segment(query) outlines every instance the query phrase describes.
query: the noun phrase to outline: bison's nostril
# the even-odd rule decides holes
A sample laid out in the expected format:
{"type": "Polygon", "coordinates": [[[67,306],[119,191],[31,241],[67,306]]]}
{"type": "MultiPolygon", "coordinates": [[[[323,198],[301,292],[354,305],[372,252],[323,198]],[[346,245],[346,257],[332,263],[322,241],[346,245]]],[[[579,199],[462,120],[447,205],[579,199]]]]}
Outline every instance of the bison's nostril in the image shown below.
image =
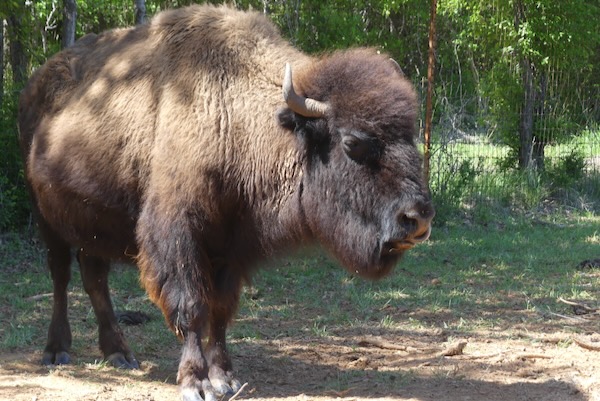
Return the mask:
{"type": "Polygon", "coordinates": [[[415,218],[408,215],[409,214],[401,213],[399,216],[399,222],[401,226],[406,232],[410,233],[414,232],[417,228],[418,226],[418,222],[415,218]]]}
{"type": "Polygon", "coordinates": [[[435,212],[430,203],[421,203],[423,204],[418,204],[404,213],[400,213],[398,217],[398,221],[400,225],[405,232],[408,240],[416,242],[421,242],[428,239],[431,231],[431,222],[435,212]]]}

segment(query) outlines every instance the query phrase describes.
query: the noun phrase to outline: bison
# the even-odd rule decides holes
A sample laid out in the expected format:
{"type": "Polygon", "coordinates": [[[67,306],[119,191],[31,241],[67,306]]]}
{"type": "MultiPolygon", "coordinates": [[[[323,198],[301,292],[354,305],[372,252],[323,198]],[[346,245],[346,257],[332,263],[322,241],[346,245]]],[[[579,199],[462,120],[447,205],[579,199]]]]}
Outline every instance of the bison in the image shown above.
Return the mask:
{"type": "Polygon", "coordinates": [[[143,286],[183,344],[177,378],[184,400],[209,400],[236,391],[241,383],[234,378],[226,344],[226,329],[236,311],[242,287],[262,261],[297,246],[314,242],[323,245],[351,274],[376,279],[388,274],[404,252],[429,237],[434,210],[422,173],[422,158],[415,144],[417,103],[413,87],[389,57],[367,48],[336,51],[317,58],[301,53],[283,39],[273,23],[259,13],[238,11],[225,6],[195,6],[161,12],[147,25],[84,36],[74,45],[55,55],[34,73],[19,100],[20,139],[27,179],[54,286],[53,312],[42,363],[63,364],[70,362],[71,333],[67,316],[67,287],[70,277],[71,249],[76,249],[83,285],[90,298],[99,325],[99,346],[106,360],[118,367],[139,368],[119,326],[111,303],[107,281],[111,261],[127,261],[138,265],[143,286]]]}

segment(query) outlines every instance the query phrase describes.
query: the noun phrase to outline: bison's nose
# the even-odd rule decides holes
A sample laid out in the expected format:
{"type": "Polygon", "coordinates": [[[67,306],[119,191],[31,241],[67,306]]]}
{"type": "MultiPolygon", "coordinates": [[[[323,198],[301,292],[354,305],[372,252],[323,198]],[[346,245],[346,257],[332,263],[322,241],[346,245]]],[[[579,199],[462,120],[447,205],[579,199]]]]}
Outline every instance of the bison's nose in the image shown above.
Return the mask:
{"type": "Polygon", "coordinates": [[[398,218],[399,222],[407,234],[405,241],[414,244],[425,241],[429,238],[431,231],[431,222],[435,214],[432,204],[428,202],[429,203],[418,203],[412,208],[405,212],[399,214],[398,218]]]}

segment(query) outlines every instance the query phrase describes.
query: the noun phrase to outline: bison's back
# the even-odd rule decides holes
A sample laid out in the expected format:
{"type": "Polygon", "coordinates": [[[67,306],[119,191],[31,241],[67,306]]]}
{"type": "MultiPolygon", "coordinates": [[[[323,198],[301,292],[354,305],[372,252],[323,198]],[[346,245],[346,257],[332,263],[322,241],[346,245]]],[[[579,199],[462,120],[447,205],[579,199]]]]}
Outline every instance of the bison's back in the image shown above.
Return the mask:
{"type": "Polygon", "coordinates": [[[210,188],[222,189],[224,185],[214,185],[214,177],[235,176],[235,172],[225,171],[234,159],[242,169],[247,169],[236,148],[242,146],[247,154],[260,153],[263,146],[274,142],[272,138],[256,136],[255,128],[270,136],[278,134],[273,114],[256,114],[257,107],[276,109],[280,101],[281,68],[287,60],[301,66],[307,59],[282,40],[274,26],[258,13],[241,13],[226,7],[193,6],[188,8],[161,13],[148,25],[87,36],[52,58],[34,74],[21,96],[19,123],[27,176],[42,216],[68,241],[78,246],[97,247],[100,253],[122,254],[135,248],[135,230],[138,214],[151,193],[184,201],[202,192],[207,199],[212,199],[207,192],[210,188]]]}

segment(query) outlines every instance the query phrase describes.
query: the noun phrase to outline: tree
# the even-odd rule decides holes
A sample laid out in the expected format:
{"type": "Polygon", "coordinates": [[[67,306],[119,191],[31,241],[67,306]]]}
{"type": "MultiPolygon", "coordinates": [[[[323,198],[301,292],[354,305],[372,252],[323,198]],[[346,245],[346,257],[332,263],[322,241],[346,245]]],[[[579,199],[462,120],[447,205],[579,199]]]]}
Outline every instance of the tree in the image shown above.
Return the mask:
{"type": "Polygon", "coordinates": [[[585,118],[578,98],[573,94],[578,92],[581,80],[590,75],[594,67],[591,61],[600,46],[600,33],[595,22],[600,19],[600,9],[597,0],[577,0],[569,2],[559,2],[552,0],[450,0],[441,4],[440,11],[456,30],[453,41],[460,51],[472,55],[478,77],[481,81],[481,97],[488,99],[488,111],[503,141],[513,149],[520,169],[532,171],[544,169],[544,148],[548,141],[572,134],[585,118]],[[549,74],[561,76],[565,80],[549,83],[549,74]],[[548,133],[550,127],[554,127],[551,137],[548,133]]]}
{"type": "Polygon", "coordinates": [[[134,0],[135,8],[135,23],[136,25],[143,24],[146,22],[146,9],[145,0],[134,0]]]}
{"type": "MultiPolygon", "coordinates": [[[[521,111],[518,131],[519,135],[519,152],[518,156],[519,166],[522,170],[539,170],[543,169],[543,142],[535,141],[533,129],[534,127],[534,111],[536,104],[540,99],[536,99],[536,95],[534,87],[534,80],[536,73],[534,72],[535,66],[531,59],[527,51],[520,51],[521,80],[523,87],[524,97],[521,111]]],[[[516,32],[522,32],[526,27],[528,23],[525,7],[523,0],[515,0],[513,5],[514,9],[514,24],[516,32]]]]}
{"type": "Polygon", "coordinates": [[[4,32],[5,20],[2,18],[0,18],[0,110],[2,110],[3,101],[4,95],[4,32]]]}
{"type": "Polygon", "coordinates": [[[12,71],[13,83],[17,89],[23,86],[28,76],[28,60],[26,52],[26,47],[24,43],[25,38],[23,34],[24,27],[23,20],[24,16],[21,14],[14,14],[8,17],[8,36],[10,56],[10,62],[12,71]]]}
{"type": "Polygon", "coordinates": [[[77,7],[76,0],[64,0],[63,17],[63,27],[61,44],[63,49],[64,48],[71,46],[75,41],[76,26],[77,14],[77,7]]]}

